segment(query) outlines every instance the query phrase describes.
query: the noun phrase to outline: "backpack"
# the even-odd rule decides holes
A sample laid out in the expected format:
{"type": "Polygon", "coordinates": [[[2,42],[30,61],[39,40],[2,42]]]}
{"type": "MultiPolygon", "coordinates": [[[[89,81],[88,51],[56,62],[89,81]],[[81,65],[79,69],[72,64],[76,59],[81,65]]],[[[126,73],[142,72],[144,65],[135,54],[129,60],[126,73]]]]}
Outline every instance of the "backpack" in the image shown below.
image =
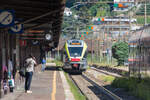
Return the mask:
{"type": "Polygon", "coordinates": [[[23,67],[20,68],[19,72],[20,76],[25,77],[26,71],[26,69],[30,63],[27,63],[27,58],[24,62],[23,67]]]}
{"type": "Polygon", "coordinates": [[[26,70],[23,66],[19,71],[20,76],[25,77],[26,70]]]}
{"type": "Polygon", "coordinates": [[[42,64],[45,64],[46,62],[47,61],[43,59],[42,62],[42,64]]]}

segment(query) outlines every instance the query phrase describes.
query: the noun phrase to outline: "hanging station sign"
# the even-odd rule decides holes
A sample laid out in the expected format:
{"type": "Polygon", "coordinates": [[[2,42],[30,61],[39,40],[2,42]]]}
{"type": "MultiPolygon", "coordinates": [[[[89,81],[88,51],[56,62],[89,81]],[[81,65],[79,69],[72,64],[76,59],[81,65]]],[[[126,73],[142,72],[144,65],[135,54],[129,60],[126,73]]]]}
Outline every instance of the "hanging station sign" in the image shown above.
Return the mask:
{"type": "Polygon", "coordinates": [[[13,26],[14,24],[14,11],[12,10],[0,10],[0,27],[4,27],[13,26]]]}
{"type": "MultiPolygon", "coordinates": [[[[19,24],[15,25],[11,27],[10,26],[9,33],[15,34],[19,34],[23,33],[23,24],[19,24]]],[[[20,22],[17,20],[16,19],[15,24],[20,22]]]]}

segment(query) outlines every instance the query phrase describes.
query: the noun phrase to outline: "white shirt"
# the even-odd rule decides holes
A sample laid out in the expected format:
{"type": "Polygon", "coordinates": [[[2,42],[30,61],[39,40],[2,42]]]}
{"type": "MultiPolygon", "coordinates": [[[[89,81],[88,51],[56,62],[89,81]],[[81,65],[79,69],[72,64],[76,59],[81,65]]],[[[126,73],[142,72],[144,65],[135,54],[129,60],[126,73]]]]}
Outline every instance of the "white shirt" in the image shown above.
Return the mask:
{"type": "Polygon", "coordinates": [[[32,58],[27,58],[26,61],[27,66],[26,67],[26,72],[34,72],[34,65],[36,65],[36,63],[34,59],[32,58]]]}

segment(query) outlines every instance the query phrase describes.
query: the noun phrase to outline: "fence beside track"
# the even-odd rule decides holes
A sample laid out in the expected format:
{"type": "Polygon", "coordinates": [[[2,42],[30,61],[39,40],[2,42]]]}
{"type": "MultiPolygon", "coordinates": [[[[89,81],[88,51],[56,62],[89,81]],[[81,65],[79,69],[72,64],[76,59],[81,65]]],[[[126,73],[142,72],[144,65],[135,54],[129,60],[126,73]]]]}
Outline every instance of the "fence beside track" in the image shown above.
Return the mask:
{"type": "Polygon", "coordinates": [[[149,35],[150,31],[150,24],[146,26],[145,26],[140,29],[133,32],[132,33],[129,39],[129,60],[128,58],[129,64],[129,70],[130,76],[135,76],[142,77],[140,76],[145,77],[150,76],[150,33],[149,35]]]}

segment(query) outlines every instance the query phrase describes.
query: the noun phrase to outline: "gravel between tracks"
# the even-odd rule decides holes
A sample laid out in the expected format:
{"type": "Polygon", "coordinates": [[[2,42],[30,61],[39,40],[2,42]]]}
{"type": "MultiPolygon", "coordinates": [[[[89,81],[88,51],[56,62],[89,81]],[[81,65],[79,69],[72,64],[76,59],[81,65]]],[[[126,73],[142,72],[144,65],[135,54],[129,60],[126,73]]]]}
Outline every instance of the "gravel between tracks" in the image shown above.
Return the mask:
{"type": "Polygon", "coordinates": [[[74,80],[78,85],[78,86],[81,90],[86,96],[89,100],[98,100],[100,99],[96,97],[98,96],[94,96],[96,95],[88,88],[93,86],[85,80],[83,79],[81,75],[72,75],[72,77],[74,80]]]}
{"type": "Polygon", "coordinates": [[[125,91],[125,89],[121,88],[115,88],[111,86],[111,83],[106,83],[99,79],[99,76],[102,75],[106,75],[106,74],[98,72],[99,71],[91,70],[87,70],[86,73],[91,74],[89,75],[93,76],[93,80],[94,80],[98,81],[99,85],[103,85],[105,87],[109,90],[111,91],[120,97],[124,99],[122,100],[140,100],[140,99],[134,96],[131,96],[133,95],[125,91]]]}
{"type": "Polygon", "coordinates": [[[111,98],[109,97],[102,92],[103,91],[98,88],[96,88],[98,87],[94,85],[89,82],[84,78],[83,77],[82,75],[73,75],[70,77],[72,77],[74,81],[78,84],[78,86],[82,91],[88,99],[89,100],[111,100],[113,99],[109,99],[111,98]]]}

